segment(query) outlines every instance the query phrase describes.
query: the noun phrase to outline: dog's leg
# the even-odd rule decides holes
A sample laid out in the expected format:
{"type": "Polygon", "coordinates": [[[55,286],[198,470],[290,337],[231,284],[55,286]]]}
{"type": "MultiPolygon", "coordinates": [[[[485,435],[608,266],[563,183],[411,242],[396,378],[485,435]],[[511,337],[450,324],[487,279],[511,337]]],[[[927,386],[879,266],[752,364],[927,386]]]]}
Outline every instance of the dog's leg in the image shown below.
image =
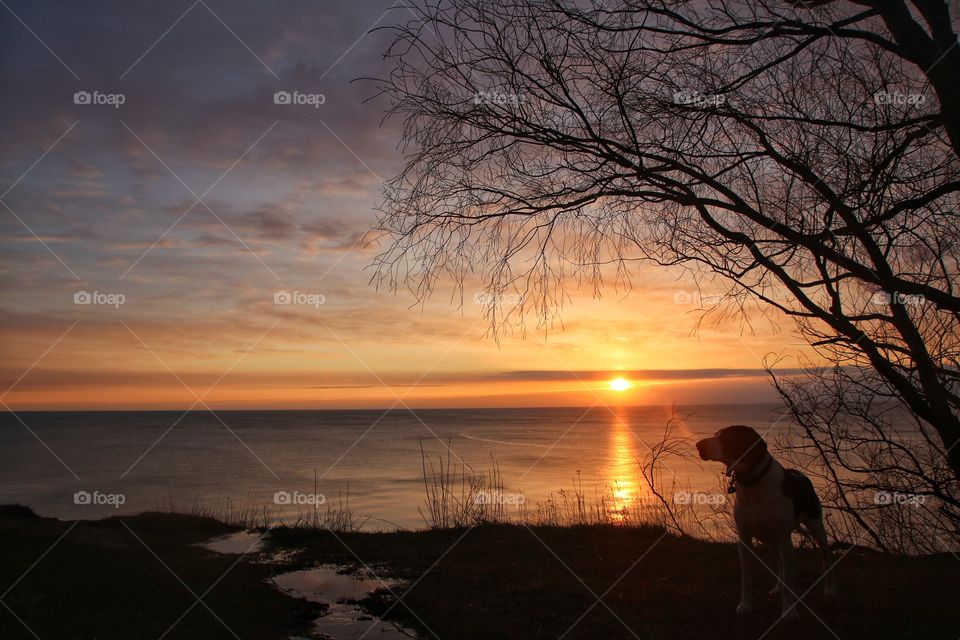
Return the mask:
{"type": "Polygon", "coordinates": [[[768,594],[768,597],[773,598],[779,597],[782,592],[781,583],[779,577],[783,571],[782,564],[779,559],[779,555],[778,553],[777,564],[778,568],[777,577],[775,584],[768,594]]]}
{"type": "Polygon", "coordinates": [[[741,598],[736,610],[738,614],[750,614],[753,610],[753,571],[756,559],[754,554],[752,538],[739,534],[738,549],[741,571],[741,598]]]}
{"type": "Polygon", "coordinates": [[[832,555],[824,525],[822,519],[806,522],[807,527],[812,531],[820,549],[822,562],[822,569],[824,573],[824,596],[833,596],[837,595],[837,591],[832,568],[832,555]]]}
{"type": "Polygon", "coordinates": [[[777,543],[780,569],[779,578],[779,585],[781,589],[782,617],[787,620],[795,620],[799,618],[799,613],[797,609],[797,599],[795,591],[795,559],[791,533],[788,531],[785,536],[780,537],[777,543]]]}

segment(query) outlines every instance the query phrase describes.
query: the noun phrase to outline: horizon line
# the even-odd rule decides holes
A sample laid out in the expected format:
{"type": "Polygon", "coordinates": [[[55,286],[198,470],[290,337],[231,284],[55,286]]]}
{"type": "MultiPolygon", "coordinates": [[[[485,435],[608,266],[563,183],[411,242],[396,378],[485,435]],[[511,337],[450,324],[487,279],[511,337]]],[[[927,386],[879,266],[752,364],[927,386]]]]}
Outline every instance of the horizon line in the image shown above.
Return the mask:
{"type": "Polygon", "coordinates": [[[449,407],[439,406],[417,407],[349,407],[267,408],[256,407],[248,408],[186,408],[140,409],[109,408],[95,409],[86,408],[80,409],[24,409],[8,408],[4,413],[168,413],[176,412],[185,413],[250,412],[336,412],[349,411],[400,412],[433,411],[509,411],[532,410],[586,410],[610,408],[628,409],[633,408],[745,406],[775,406],[783,404],[775,401],[755,402],[676,403],[627,404],[585,405],[527,406],[505,407],[449,407]]]}

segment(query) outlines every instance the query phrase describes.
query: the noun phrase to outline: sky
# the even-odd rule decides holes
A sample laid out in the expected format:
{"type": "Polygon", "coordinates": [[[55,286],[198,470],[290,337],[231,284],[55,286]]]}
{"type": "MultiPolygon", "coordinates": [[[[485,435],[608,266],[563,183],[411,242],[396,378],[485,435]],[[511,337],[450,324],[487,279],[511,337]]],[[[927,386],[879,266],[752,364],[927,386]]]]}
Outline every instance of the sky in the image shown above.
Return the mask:
{"type": "Polygon", "coordinates": [[[400,3],[296,1],[277,3],[212,0],[58,3],[3,0],[0,16],[0,207],[2,266],[0,385],[2,403],[14,410],[105,409],[583,406],[598,404],[697,404],[771,401],[776,398],[761,368],[767,356],[782,356],[781,367],[796,367],[803,348],[785,321],[752,313],[749,325],[735,319],[698,326],[700,312],[722,288],[677,271],[641,266],[632,276],[632,290],[572,290],[560,325],[492,339],[469,282],[461,305],[449,282],[422,306],[408,294],[379,290],[370,282],[377,241],[369,234],[385,182],[402,168],[400,120],[383,120],[386,106],[366,79],[387,74],[388,27],[413,17],[400,3]],[[614,392],[608,382],[618,376],[630,380],[630,389],[614,392]]]}

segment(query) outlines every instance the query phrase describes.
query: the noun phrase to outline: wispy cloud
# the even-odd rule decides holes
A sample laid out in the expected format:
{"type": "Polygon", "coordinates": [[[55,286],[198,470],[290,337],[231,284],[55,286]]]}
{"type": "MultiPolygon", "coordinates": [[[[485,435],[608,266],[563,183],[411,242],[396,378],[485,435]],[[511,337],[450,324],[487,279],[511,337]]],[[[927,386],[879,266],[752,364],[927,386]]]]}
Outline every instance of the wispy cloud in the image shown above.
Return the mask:
{"type": "MultiPolygon", "coordinates": [[[[499,374],[492,379],[516,381],[539,381],[608,380],[613,377],[621,377],[641,381],[715,379],[753,377],[766,377],[770,374],[762,368],[749,369],[699,368],[697,369],[655,369],[633,370],[581,370],[577,371],[545,370],[514,371],[499,374]]],[[[798,375],[803,373],[802,369],[795,368],[791,369],[774,369],[776,375],[798,375]]]]}

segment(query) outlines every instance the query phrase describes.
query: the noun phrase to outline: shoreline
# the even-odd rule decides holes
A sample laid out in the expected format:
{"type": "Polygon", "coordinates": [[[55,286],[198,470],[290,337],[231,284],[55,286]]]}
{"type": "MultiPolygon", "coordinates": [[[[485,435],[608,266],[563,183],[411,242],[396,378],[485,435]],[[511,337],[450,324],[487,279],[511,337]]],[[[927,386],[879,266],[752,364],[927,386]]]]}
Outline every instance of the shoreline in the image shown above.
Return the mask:
{"type": "MultiPolygon", "coordinates": [[[[177,621],[165,638],[233,638],[227,627],[236,628],[242,638],[310,637],[314,622],[327,608],[320,604],[292,597],[271,584],[277,575],[326,565],[369,579],[384,578],[396,586],[376,590],[358,603],[366,613],[416,630],[421,637],[491,640],[495,638],[558,638],[617,638],[644,638],[757,638],[773,625],[768,638],[833,638],[834,631],[840,638],[955,638],[960,619],[956,605],[960,591],[955,581],[960,559],[948,553],[912,557],[884,554],[861,547],[834,547],[841,596],[827,600],[814,588],[804,598],[799,624],[778,623],[775,603],[762,601],[757,615],[736,617],[738,571],[735,544],[680,537],[659,528],[592,525],[565,527],[498,524],[464,528],[370,533],[281,528],[263,531],[263,549],[245,555],[217,553],[201,546],[214,538],[243,530],[212,519],[173,513],[153,513],[71,522],[36,516],[26,507],[0,506],[0,572],[10,591],[3,602],[41,638],[70,637],[111,638],[158,637],[177,621]]],[[[819,566],[812,551],[798,551],[799,588],[805,591],[819,578],[819,566]]],[[[0,617],[0,634],[5,638],[34,637],[12,614],[0,617]]]]}

